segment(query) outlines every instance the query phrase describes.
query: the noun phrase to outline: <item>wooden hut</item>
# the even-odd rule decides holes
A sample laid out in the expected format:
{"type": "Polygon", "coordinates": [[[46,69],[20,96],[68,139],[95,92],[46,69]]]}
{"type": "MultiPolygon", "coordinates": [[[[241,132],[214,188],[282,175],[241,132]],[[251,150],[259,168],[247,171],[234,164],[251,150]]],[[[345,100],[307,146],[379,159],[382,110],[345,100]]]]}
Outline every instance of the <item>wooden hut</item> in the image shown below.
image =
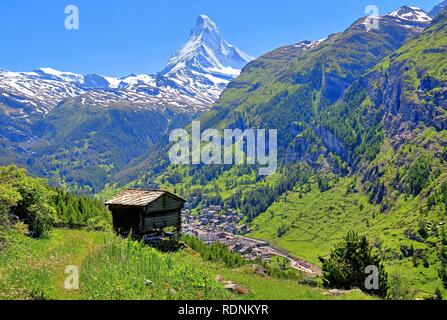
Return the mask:
{"type": "Polygon", "coordinates": [[[159,231],[163,231],[163,228],[174,227],[179,234],[181,231],[181,212],[186,202],[187,201],[169,192],[160,190],[141,190],[129,189],[121,192],[114,198],[106,202],[106,204],[111,212],[113,217],[113,225],[115,230],[119,233],[132,233],[138,235],[143,235],[159,231]]]}

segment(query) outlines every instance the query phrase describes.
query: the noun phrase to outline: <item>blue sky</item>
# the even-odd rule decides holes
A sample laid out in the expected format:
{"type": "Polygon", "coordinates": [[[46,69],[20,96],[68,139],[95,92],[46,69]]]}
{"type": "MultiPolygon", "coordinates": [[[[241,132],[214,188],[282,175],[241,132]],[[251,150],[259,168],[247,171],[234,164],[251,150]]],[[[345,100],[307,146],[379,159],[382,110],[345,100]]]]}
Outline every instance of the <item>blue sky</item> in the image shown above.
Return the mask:
{"type": "Polygon", "coordinates": [[[61,70],[82,73],[97,73],[107,75],[122,76],[134,73],[153,73],[161,70],[173,52],[180,48],[185,41],[199,14],[203,13],[208,15],[217,23],[226,39],[251,55],[258,56],[282,45],[325,37],[329,34],[343,30],[356,19],[363,16],[366,5],[378,5],[381,15],[403,5],[413,5],[429,10],[441,0],[238,0],[50,0],[35,1],[25,0],[0,0],[0,24],[2,47],[0,51],[0,68],[15,71],[26,71],[42,67],[51,67],[61,70]],[[72,4],[78,6],[80,13],[80,30],[66,30],[64,26],[65,17],[64,8],[72,4]]]}

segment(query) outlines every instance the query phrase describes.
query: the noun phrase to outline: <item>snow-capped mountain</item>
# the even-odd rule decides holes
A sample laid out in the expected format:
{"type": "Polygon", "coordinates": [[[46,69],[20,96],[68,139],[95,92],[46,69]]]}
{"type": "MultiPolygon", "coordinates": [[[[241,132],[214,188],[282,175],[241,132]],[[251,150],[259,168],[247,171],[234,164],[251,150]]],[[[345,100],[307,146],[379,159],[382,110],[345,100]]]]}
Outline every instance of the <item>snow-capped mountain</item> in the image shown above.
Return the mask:
{"type": "MultiPolygon", "coordinates": [[[[433,20],[431,16],[427,12],[422,9],[418,7],[412,6],[403,6],[387,14],[382,16],[378,16],[379,21],[386,22],[384,21],[395,23],[397,22],[400,26],[406,29],[411,29],[419,33],[423,31],[433,20]]],[[[371,22],[369,17],[365,17],[361,19],[361,24],[368,26],[371,22]]]]}
{"type": "Polygon", "coordinates": [[[432,17],[426,12],[422,9],[418,7],[410,6],[404,6],[384,16],[390,18],[398,20],[407,27],[412,28],[425,28],[432,21],[432,17]]]}
{"type": "Polygon", "coordinates": [[[163,71],[154,76],[137,76],[133,75],[123,79],[121,83],[126,88],[141,93],[146,93],[150,96],[149,100],[153,101],[155,97],[159,98],[156,104],[169,106],[173,104],[175,108],[188,109],[195,111],[202,111],[208,109],[218,98],[229,82],[239,75],[242,68],[254,58],[243,52],[223,39],[216,24],[207,15],[200,15],[185,45],[171,57],[163,71]]]}
{"type": "Polygon", "coordinates": [[[33,114],[46,114],[61,101],[69,97],[74,97],[82,94],[85,92],[79,84],[83,81],[83,77],[72,73],[61,72],[51,69],[46,68],[30,72],[11,72],[0,69],[0,105],[3,105],[9,115],[15,117],[21,117],[26,118],[33,114]]]}
{"type": "Polygon", "coordinates": [[[184,81],[183,77],[185,73],[203,75],[212,81],[217,80],[213,78],[222,79],[217,82],[224,82],[232,79],[240,73],[240,71],[246,64],[254,59],[223,39],[216,24],[207,16],[202,15],[197,19],[196,27],[192,30],[189,38],[187,42],[177,53],[172,56],[167,65],[161,74],[175,80],[184,81]]]}
{"type": "Polygon", "coordinates": [[[0,70],[0,105],[7,114],[15,118],[27,118],[45,115],[64,99],[71,99],[90,106],[129,105],[147,108],[170,108],[176,111],[185,112],[194,112],[208,110],[217,99],[228,83],[240,73],[241,68],[254,59],[227,42],[222,38],[216,25],[208,16],[200,15],[187,43],[176,53],[172,57],[163,71],[154,75],[131,75],[121,78],[109,77],[96,74],[82,75],[69,72],[64,72],[49,68],[43,68],[30,72],[11,72],[4,70],[0,70]]]}

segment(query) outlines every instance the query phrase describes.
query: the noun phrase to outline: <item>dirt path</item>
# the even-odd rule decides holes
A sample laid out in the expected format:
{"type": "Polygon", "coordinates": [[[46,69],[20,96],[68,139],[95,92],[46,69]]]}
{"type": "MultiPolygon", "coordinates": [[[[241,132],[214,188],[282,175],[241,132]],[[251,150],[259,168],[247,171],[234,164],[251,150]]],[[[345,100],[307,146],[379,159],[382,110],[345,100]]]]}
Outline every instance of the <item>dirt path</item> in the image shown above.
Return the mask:
{"type": "Polygon", "coordinates": [[[80,298],[80,290],[67,290],[65,287],[65,281],[68,275],[65,271],[67,267],[72,266],[77,267],[79,274],[82,272],[82,265],[84,260],[92,253],[96,251],[101,247],[102,241],[101,237],[94,236],[83,232],[69,231],[71,232],[64,232],[63,235],[55,235],[65,237],[64,241],[57,241],[54,246],[55,252],[61,252],[68,249],[67,253],[61,255],[60,263],[54,272],[53,281],[55,288],[55,298],[61,300],[75,300],[80,298]]]}

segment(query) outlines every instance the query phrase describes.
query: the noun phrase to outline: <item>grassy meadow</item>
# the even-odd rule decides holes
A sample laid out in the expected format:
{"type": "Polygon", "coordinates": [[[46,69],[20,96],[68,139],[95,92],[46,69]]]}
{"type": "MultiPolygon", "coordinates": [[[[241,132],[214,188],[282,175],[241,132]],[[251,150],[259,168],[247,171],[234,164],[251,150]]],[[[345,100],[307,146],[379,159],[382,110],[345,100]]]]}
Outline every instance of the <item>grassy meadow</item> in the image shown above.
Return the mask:
{"type": "Polygon", "coordinates": [[[38,240],[24,236],[17,232],[9,232],[4,235],[3,248],[0,252],[0,300],[23,300],[62,299],[75,300],[82,299],[105,300],[150,300],[173,299],[223,300],[254,299],[268,300],[273,299],[297,300],[352,299],[372,299],[356,290],[332,297],[326,290],[300,285],[297,281],[281,279],[269,276],[265,277],[255,274],[249,265],[234,269],[219,263],[204,261],[199,254],[186,250],[173,253],[162,253],[133,241],[123,240],[110,233],[60,229],[54,229],[47,238],[38,240]],[[65,268],[70,265],[78,266],[80,274],[80,290],[66,290],[64,286],[66,277],[65,268]],[[218,277],[227,281],[231,281],[247,288],[249,292],[246,296],[227,291],[222,283],[218,281],[218,277]]]}

